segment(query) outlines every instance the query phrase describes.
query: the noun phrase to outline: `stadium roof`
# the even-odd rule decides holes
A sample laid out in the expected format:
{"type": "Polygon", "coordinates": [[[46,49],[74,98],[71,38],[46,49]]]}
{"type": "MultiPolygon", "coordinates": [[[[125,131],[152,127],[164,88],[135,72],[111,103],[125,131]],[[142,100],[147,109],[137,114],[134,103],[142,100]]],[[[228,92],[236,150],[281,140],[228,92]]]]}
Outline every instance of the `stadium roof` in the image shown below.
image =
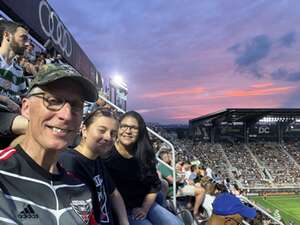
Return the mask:
{"type": "Polygon", "coordinates": [[[300,118],[300,108],[230,108],[223,110],[202,116],[189,120],[189,123],[202,122],[212,122],[219,123],[224,121],[229,122],[238,122],[257,121],[262,118],[267,116],[270,117],[280,117],[289,119],[296,118],[300,118]]]}

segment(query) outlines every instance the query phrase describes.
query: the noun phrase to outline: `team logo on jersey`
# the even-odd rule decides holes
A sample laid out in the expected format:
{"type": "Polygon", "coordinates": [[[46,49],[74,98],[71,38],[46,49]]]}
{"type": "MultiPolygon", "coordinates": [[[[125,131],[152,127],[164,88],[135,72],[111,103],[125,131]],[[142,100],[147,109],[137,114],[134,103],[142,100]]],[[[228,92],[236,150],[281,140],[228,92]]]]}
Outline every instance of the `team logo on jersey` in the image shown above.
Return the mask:
{"type": "Polygon", "coordinates": [[[91,209],[90,205],[87,201],[81,200],[73,200],[71,203],[71,205],[73,209],[76,213],[82,219],[85,224],[88,224],[91,214],[91,209]]]}
{"type": "Polygon", "coordinates": [[[22,220],[29,219],[39,219],[39,217],[37,213],[35,212],[31,205],[29,205],[29,204],[25,206],[23,210],[23,211],[20,212],[17,216],[18,218],[22,220]]]}

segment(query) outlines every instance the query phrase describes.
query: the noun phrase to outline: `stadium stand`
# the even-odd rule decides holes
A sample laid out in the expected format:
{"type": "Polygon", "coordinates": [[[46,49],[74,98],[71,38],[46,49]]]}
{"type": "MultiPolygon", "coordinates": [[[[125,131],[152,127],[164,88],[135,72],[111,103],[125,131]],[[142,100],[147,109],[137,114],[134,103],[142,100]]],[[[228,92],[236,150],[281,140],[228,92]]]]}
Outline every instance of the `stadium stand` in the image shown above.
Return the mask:
{"type": "MultiPolygon", "coordinates": [[[[205,177],[211,168],[213,180],[219,183],[228,185],[228,188],[233,190],[233,185],[238,184],[243,189],[256,193],[277,191],[300,192],[300,142],[293,138],[300,137],[299,132],[291,128],[277,133],[273,128],[279,123],[286,128],[290,123],[295,122],[299,115],[300,109],[229,109],[198,118],[190,121],[190,130],[191,138],[178,139],[174,133],[169,133],[157,123],[147,124],[152,129],[148,129],[157,152],[162,148],[168,147],[173,154],[175,160],[171,166],[175,172],[175,165],[177,161],[188,162],[199,166],[199,169],[207,169],[201,176],[205,177]],[[259,123],[264,118],[274,118],[275,123],[259,123]],[[162,137],[172,140],[172,144],[168,141],[162,137]]],[[[41,27],[29,21],[32,36],[32,40],[36,40],[45,44],[46,48],[40,48],[41,44],[35,46],[35,41],[28,43],[28,50],[23,56],[19,56],[18,61],[22,67],[28,81],[27,86],[35,74],[44,63],[68,63],[97,84],[100,92],[102,86],[101,79],[96,78],[99,74],[79,47],[81,55],[68,56],[68,51],[56,43],[48,44],[49,37],[41,32],[41,27]],[[75,63],[77,57],[83,57],[86,65],[75,63]]],[[[9,13],[13,19],[24,22],[32,19],[23,17],[17,13],[22,5],[0,1],[3,6],[2,10],[9,13]]],[[[101,97],[96,104],[104,108],[110,108],[116,111],[124,112],[105,98],[101,97]]],[[[265,220],[276,221],[271,215],[259,206],[253,205],[266,216],[265,220]]],[[[191,220],[188,213],[180,217],[188,224],[197,224],[196,220],[191,220]]],[[[185,208],[176,204],[176,198],[173,194],[174,205],[184,212],[185,208]]],[[[87,103],[86,111],[90,111],[95,105],[87,103]]],[[[75,40],[71,38],[72,43],[77,47],[75,40]]],[[[46,4],[50,7],[45,1],[40,1],[40,4],[46,4]]],[[[29,1],[32,5],[34,1],[29,1]]],[[[277,224],[283,224],[277,221],[277,224]]]]}

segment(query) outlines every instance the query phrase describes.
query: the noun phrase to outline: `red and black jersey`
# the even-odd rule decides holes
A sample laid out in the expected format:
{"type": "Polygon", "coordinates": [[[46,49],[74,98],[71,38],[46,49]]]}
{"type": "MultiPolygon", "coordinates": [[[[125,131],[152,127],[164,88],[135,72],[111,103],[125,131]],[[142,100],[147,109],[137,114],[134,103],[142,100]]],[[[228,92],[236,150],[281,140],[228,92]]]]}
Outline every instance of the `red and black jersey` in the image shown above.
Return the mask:
{"type": "Polygon", "coordinates": [[[49,225],[68,225],[73,224],[78,225],[95,224],[92,213],[91,194],[86,185],[76,178],[68,175],[63,168],[58,165],[59,170],[59,174],[52,174],[42,168],[19,146],[15,148],[8,148],[0,151],[0,224],[9,224],[34,225],[38,224],[49,225]]]}

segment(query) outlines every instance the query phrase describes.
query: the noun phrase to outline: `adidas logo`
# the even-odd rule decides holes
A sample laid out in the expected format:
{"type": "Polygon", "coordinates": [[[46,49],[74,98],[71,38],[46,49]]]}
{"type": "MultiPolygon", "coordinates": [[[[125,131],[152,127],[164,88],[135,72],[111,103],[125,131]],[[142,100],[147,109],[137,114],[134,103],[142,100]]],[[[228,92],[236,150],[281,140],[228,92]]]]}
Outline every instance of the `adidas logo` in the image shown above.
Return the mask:
{"type": "Polygon", "coordinates": [[[27,205],[27,207],[25,207],[23,211],[22,211],[16,216],[20,219],[37,219],[39,218],[38,214],[36,214],[31,205],[27,205]]]}

